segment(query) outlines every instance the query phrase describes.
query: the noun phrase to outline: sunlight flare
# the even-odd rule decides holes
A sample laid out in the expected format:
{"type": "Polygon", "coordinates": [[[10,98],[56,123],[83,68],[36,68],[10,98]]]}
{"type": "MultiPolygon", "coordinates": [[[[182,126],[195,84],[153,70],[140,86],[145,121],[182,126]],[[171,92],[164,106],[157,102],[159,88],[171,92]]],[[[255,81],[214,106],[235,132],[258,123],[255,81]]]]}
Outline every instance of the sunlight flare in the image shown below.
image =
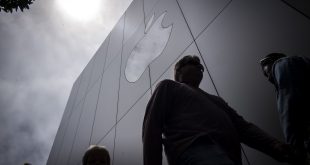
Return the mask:
{"type": "Polygon", "coordinates": [[[87,0],[89,1],[81,0],[57,0],[57,4],[62,11],[67,15],[73,19],[80,21],[89,21],[95,19],[96,17],[99,13],[101,5],[101,0],[87,0]]]}

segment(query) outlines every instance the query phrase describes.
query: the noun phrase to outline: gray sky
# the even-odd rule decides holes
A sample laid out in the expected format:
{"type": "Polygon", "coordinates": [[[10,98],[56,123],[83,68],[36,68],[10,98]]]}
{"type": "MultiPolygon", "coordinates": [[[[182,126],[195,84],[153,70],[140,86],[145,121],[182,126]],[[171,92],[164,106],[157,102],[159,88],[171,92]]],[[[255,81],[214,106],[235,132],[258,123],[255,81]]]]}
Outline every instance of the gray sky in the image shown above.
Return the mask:
{"type": "Polygon", "coordinates": [[[79,7],[76,2],[81,0],[76,0],[69,6],[63,6],[63,4],[69,3],[73,0],[49,0],[41,1],[37,0],[30,7],[30,9],[23,12],[5,13],[0,11],[0,132],[0,164],[12,164],[16,165],[28,162],[38,165],[45,164],[47,159],[67,101],[73,83],[120,17],[124,12],[132,0],[94,0],[86,2],[100,3],[98,11],[91,16],[95,6],[89,6],[89,11],[85,5],[83,10],[76,11],[79,7]]]}

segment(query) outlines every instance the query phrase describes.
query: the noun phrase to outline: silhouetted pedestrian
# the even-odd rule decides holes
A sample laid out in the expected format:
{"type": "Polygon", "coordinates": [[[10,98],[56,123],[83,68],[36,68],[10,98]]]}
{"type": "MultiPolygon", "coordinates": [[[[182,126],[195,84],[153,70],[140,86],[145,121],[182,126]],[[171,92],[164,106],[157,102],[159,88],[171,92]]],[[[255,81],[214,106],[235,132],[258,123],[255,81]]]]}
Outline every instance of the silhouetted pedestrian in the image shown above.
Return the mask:
{"type": "MultiPolygon", "coordinates": [[[[264,74],[268,79],[275,87],[277,95],[277,105],[283,132],[285,136],[286,142],[296,147],[303,157],[306,157],[306,149],[309,153],[310,117],[310,59],[306,57],[294,56],[287,56],[281,53],[271,53],[264,58],[260,61],[262,69],[264,74]]],[[[300,162],[296,164],[301,164],[300,162]]]]}
{"type": "Polygon", "coordinates": [[[104,146],[92,145],[87,149],[83,157],[83,165],[110,165],[110,156],[108,151],[104,146]]]}
{"type": "Polygon", "coordinates": [[[143,149],[144,165],[162,165],[162,145],[164,145],[165,152],[170,165],[204,165],[208,164],[217,165],[238,165],[242,164],[241,157],[241,142],[249,146],[267,154],[280,161],[289,161],[292,154],[290,146],[275,139],[270,136],[253,124],[246,121],[221,98],[207,93],[200,89],[199,86],[203,76],[204,67],[200,63],[198,56],[184,56],[175,66],[175,81],[169,80],[163,80],[157,86],[147,106],[143,124],[143,149]]]}

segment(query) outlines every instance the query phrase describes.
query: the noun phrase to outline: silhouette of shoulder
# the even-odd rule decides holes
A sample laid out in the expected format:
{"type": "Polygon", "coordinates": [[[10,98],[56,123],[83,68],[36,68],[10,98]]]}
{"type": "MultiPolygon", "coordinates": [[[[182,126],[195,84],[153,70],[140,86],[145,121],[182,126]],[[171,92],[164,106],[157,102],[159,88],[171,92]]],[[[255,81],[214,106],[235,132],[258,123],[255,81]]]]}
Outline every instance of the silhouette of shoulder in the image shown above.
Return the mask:
{"type": "Polygon", "coordinates": [[[308,57],[300,56],[287,56],[289,57],[285,57],[277,60],[276,63],[281,65],[284,66],[288,66],[295,65],[293,66],[298,67],[302,66],[307,65],[309,66],[310,64],[310,59],[308,57]]]}
{"type": "Polygon", "coordinates": [[[162,81],[158,83],[158,87],[160,85],[173,84],[179,84],[179,83],[173,80],[167,79],[166,79],[162,80],[162,81]]]}
{"type": "Polygon", "coordinates": [[[209,98],[212,100],[217,102],[220,103],[227,105],[228,105],[226,101],[222,98],[218,96],[210,94],[211,93],[208,93],[201,89],[198,90],[203,93],[209,98]]]}
{"type": "Polygon", "coordinates": [[[166,80],[163,80],[157,84],[156,88],[171,87],[176,86],[180,86],[180,83],[169,79],[164,79],[166,80]]]}
{"type": "Polygon", "coordinates": [[[309,85],[310,79],[309,75],[310,71],[310,59],[306,57],[300,56],[288,56],[290,57],[285,57],[278,60],[276,62],[272,69],[273,75],[275,81],[275,85],[277,90],[282,89],[294,88],[299,87],[297,88],[304,87],[308,87],[309,85]]]}

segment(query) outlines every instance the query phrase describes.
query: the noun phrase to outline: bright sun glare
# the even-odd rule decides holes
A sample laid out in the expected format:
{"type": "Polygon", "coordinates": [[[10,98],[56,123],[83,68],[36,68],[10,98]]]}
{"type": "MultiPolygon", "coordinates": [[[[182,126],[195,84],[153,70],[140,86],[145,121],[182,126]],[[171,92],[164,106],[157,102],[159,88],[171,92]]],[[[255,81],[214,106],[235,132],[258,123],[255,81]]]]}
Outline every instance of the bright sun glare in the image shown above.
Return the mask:
{"type": "Polygon", "coordinates": [[[57,0],[57,4],[64,13],[74,19],[75,19],[79,21],[89,21],[96,18],[96,15],[100,13],[99,12],[101,4],[101,0],[86,0],[88,1],[82,0],[57,0]]]}

